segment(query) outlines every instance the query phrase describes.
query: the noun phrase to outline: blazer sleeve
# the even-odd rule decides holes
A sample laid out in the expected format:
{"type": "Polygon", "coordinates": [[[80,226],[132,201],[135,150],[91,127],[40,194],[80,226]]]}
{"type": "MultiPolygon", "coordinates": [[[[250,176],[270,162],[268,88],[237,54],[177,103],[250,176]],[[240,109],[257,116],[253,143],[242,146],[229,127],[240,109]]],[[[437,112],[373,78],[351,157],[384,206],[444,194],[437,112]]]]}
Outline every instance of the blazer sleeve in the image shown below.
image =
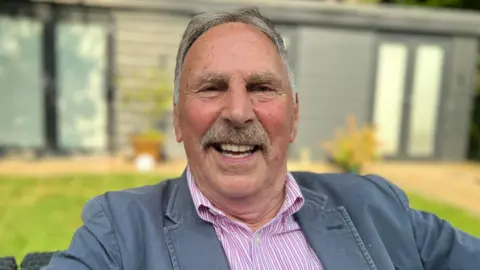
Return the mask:
{"type": "Polygon", "coordinates": [[[62,270],[66,269],[73,270],[114,270],[121,269],[119,248],[113,226],[105,210],[106,205],[106,200],[104,196],[98,196],[86,203],[82,211],[82,217],[83,225],[75,232],[72,240],[67,250],[55,253],[50,261],[49,265],[41,270],[62,270]]]}
{"type": "Polygon", "coordinates": [[[409,206],[409,202],[407,196],[401,189],[390,183],[388,184],[404,207],[414,234],[415,242],[425,270],[480,270],[480,238],[475,237],[464,232],[454,227],[447,221],[440,218],[434,214],[413,209],[409,206]]]}

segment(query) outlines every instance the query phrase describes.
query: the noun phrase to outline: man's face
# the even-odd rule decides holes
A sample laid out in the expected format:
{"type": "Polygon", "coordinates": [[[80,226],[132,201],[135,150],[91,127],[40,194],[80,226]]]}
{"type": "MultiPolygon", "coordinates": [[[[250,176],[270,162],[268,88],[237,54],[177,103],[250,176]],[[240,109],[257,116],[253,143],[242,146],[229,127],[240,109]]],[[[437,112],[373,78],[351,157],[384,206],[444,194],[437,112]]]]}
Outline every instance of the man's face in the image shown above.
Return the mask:
{"type": "Polygon", "coordinates": [[[272,41],[255,27],[240,23],[227,23],[215,27],[203,34],[192,46],[185,58],[180,84],[180,93],[178,102],[175,106],[174,121],[177,142],[183,141],[190,166],[199,186],[206,195],[211,197],[220,196],[235,199],[240,199],[256,195],[283,184],[281,177],[285,177],[287,148],[295,140],[298,117],[298,105],[294,100],[285,67],[272,41]]]}

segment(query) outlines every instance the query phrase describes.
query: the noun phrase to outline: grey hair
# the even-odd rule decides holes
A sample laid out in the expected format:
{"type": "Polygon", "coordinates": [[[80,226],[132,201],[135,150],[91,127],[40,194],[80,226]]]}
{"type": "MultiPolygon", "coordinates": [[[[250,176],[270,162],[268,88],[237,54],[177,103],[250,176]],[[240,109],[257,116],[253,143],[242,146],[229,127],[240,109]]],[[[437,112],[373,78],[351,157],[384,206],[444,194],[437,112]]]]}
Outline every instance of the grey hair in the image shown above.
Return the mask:
{"type": "Polygon", "coordinates": [[[179,47],[177,55],[174,79],[174,103],[176,104],[179,98],[180,84],[180,78],[185,58],[189,50],[195,41],[204,33],[214,27],[225,23],[238,22],[248,24],[257,28],[265,34],[274,44],[278,52],[287,71],[289,82],[292,89],[294,88],[293,74],[288,61],[287,52],[283,40],[281,36],[274,27],[272,22],[261,14],[257,8],[241,8],[228,11],[220,11],[206,12],[195,15],[191,20],[183,34],[179,47]]]}

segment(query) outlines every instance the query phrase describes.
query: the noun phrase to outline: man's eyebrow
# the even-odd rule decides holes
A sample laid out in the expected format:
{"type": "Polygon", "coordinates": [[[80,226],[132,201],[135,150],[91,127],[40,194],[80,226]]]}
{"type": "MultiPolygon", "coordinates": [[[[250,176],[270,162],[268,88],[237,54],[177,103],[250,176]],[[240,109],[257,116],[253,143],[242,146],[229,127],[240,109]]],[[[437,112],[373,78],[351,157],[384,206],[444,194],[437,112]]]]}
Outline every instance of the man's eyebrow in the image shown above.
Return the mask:
{"type": "Polygon", "coordinates": [[[219,73],[215,73],[207,72],[206,73],[202,73],[194,78],[194,81],[192,85],[193,88],[198,88],[202,86],[200,85],[207,84],[228,84],[229,78],[227,75],[219,73]]]}
{"type": "Polygon", "coordinates": [[[272,83],[275,84],[281,84],[282,82],[281,78],[276,74],[271,72],[261,72],[263,73],[258,73],[252,74],[249,78],[248,82],[252,84],[272,83]]]}
{"type": "MultiPolygon", "coordinates": [[[[196,89],[201,87],[206,84],[219,85],[228,85],[230,78],[228,75],[220,73],[205,72],[198,75],[194,77],[193,82],[191,85],[191,89],[196,89]]],[[[275,73],[271,72],[262,72],[256,73],[250,75],[247,80],[247,84],[272,84],[280,86],[282,85],[282,80],[280,76],[275,73]]]]}

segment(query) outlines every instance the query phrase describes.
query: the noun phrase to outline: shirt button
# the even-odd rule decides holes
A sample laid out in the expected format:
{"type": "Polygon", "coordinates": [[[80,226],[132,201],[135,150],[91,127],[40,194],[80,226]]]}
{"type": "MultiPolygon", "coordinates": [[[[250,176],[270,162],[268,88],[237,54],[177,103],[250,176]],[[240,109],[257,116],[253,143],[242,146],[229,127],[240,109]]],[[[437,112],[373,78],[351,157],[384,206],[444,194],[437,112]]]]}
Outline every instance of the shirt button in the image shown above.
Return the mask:
{"type": "Polygon", "coordinates": [[[259,234],[255,234],[254,238],[255,244],[258,244],[256,245],[260,244],[261,240],[261,238],[259,234]]]}

